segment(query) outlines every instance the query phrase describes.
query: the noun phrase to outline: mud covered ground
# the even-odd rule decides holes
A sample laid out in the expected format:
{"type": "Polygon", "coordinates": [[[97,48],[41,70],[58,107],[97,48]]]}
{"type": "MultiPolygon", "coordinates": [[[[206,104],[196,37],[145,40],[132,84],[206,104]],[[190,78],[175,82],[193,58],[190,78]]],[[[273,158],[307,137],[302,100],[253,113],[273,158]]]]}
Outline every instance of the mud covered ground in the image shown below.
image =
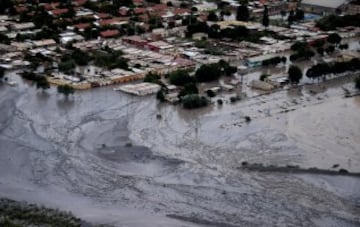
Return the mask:
{"type": "Polygon", "coordinates": [[[108,88],[79,92],[66,100],[52,89],[44,93],[25,83],[20,83],[18,87],[0,86],[0,196],[37,203],[70,211],[81,218],[96,223],[104,223],[116,226],[360,226],[360,179],[352,177],[299,174],[249,172],[237,169],[243,161],[277,165],[296,165],[331,169],[334,164],[353,172],[360,172],[359,138],[360,132],[360,98],[342,99],[343,90],[339,86],[351,88],[352,78],[328,81],[323,88],[315,85],[250,98],[234,104],[217,105],[197,111],[185,111],[174,106],[158,104],[153,97],[139,98],[115,92],[108,88]],[[251,123],[245,123],[244,116],[251,116],[251,123]]]}

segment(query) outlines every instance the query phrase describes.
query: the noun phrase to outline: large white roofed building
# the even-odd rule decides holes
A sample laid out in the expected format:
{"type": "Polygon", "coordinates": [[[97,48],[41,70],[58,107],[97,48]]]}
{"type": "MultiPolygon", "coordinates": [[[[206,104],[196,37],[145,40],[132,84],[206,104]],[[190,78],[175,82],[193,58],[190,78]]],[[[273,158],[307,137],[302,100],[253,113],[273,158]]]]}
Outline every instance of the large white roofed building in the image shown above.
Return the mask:
{"type": "Polygon", "coordinates": [[[323,14],[334,14],[338,12],[341,12],[344,7],[346,6],[349,1],[347,0],[302,0],[301,4],[301,8],[306,12],[308,13],[323,14]]]}

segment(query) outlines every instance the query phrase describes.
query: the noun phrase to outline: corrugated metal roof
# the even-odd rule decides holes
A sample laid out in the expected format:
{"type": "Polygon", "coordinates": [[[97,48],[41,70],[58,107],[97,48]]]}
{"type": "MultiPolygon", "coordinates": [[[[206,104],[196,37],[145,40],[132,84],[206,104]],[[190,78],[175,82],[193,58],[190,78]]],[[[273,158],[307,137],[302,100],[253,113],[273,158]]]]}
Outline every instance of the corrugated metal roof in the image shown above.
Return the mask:
{"type": "Polygon", "coordinates": [[[333,8],[335,9],[339,7],[343,4],[347,2],[347,0],[302,0],[302,4],[305,4],[319,6],[331,8],[333,8]]]}

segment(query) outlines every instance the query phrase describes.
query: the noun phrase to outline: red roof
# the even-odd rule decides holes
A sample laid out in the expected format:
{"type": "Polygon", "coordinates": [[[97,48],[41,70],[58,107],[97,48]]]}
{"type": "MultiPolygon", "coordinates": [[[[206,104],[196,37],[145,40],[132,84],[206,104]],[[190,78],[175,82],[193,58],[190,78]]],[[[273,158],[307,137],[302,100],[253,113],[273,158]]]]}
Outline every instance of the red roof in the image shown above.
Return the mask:
{"type": "Polygon", "coordinates": [[[188,9],[181,8],[177,8],[172,12],[176,15],[180,15],[183,14],[190,13],[190,10],[188,9]]]}
{"type": "Polygon", "coordinates": [[[168,8],[167,5],[163,4],[158,4],[150,8],[154,11],[159,11],[166,10],[168,8]]]}
{"type": "Polygon", "coordinates": [[[97,16],[101,19],[111,18],[111,15],[106,13],[98,13],[97,16]]]}
{"type": "MultiPolygon", "coordinates": [[[[75,4],[79,6],[83,5],[89,0],[75,0],[75,4]]],[[[74,2],[73,1],[73,3],[74,3],[74,2]]]]}
{"type": "Polygon", "coordinates": [[[117,30],[105,30],[107,31],[100,32],[101,37],[106,38],[113,37],[119,35],[119,31],[117,30]]]}
{"type": "Polygon", "coordinates": [[[15,8],[16,12],[19,13],[27,11],[27,7],[25,6],[18,6],[16,7],[15,8]]]}
{"type": "Polygon", "coordinates": [[[69,10],[66,8],[62,8],[64,9],[57,9],[50,11],[52,14],[53,15],[60,15],[68,12],[69,10]]]}
{"type": "Polygon", "coordinates": [[[82,23],[74,25],[75,28],[80,29],[84,29],[92,26],[91,25],[90,23],[82,23]]]}
{"type": "Polygon", "coordinates": [[[133,4],[135,5],[139,5],[143,4],[144,1],[142,0],[133,0],[133,4]]]}
{"type": "Polygon", "coordinates": [[[46,10],[50,10],[55,9],[61,4],[59,2],[56,2],[52,3],[46,3],[43,5],[46,10]]]}
{"type": "Polygon", "coordinates": [[[109,25],[113,25],[123,21],[125,21],[129,18],[114,18],[110,19],[102,20],[99,22],[100,26],[109,25]]]}
{"type": "Polygon", "coordinates": [[[147,22],[149,20],[149,16],[146,14],[141,15],[139,17],[140,21],[147,22]]]}
{"type": "Polygon", "coordinates": [[[119,10],[119,14],[123,16],[126,16],[129,10],[128,8],[120,8],[119,10]]]}
{"type": "Polygon", "coordinates": [[[147,11],[146,8],[136,8],[135,7],[134,12],[136,15],[141,14],[143,14],[147,11]]]}

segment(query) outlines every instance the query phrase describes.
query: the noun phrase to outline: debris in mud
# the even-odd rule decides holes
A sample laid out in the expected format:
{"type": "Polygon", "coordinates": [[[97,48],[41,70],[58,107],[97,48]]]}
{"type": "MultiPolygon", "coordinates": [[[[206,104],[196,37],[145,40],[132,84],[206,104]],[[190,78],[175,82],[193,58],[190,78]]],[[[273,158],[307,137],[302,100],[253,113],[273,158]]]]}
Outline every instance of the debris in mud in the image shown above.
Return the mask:
{"type": "Polygon", "coordinates": [[[261,163],[253,163],[251,164],[246,162],[242,162],[242,166],[241,167],[237,167],[237,169],[244,169],[253,171],[268,172],[273,172],[294,173],[306,173],[315,174],[336,175],[346,175],[360,177],[360,173],[356,172],[349,172],[348,170],[344,169],[340,169],[339,171],[326,169],[321,169],[314,167],[308,168],[306,169],[296,165],[277,166],[273,165],[266,166],[261,163]]]}

